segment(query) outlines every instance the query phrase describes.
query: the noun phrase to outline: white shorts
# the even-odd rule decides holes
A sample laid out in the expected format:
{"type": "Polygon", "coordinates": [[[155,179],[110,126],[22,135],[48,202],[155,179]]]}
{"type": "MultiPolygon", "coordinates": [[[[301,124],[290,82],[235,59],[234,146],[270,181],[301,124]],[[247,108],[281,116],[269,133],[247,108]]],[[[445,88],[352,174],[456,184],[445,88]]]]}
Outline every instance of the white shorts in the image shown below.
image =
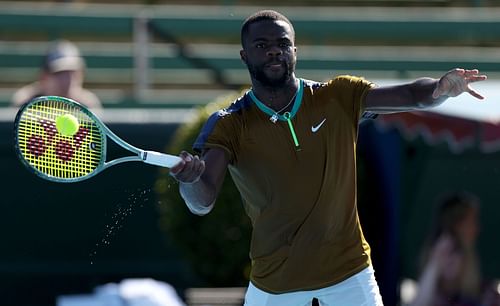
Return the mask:
{"type": "Polygon", "coordinates": [[[375,279],[373,268],[370,266],[340,283],[321,289],[306,291],[301,291],[279,294],[274,294],[268,293],[257,288],[251,283],[250,283],[245,296],[245,302],[244,306],[275,306],[279,305],[294,306],[310,306],[314,297],[319,300],[319,306],[383,306],[382,300],[377,283],[375,279]]]}

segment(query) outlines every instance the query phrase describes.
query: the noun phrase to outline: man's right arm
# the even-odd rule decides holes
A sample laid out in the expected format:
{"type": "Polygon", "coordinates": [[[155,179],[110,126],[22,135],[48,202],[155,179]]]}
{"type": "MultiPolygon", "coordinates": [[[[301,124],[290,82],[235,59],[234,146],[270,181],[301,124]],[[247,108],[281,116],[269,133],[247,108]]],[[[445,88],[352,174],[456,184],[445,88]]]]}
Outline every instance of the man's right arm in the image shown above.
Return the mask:
{"type": "Polygon", "coordinates": [[[218,194],[221,188],[229,162],[229,158],[221,148],[213,148],[205,151],[201,158],[192,155],[184,151],[179,156],[183,159],[180,163],[170,169],[170,173],[175,179],[179,181],[179,191],[186,204],[192,213],[199,215],[204,215],[211,211],[213,207],[218,194]]]}

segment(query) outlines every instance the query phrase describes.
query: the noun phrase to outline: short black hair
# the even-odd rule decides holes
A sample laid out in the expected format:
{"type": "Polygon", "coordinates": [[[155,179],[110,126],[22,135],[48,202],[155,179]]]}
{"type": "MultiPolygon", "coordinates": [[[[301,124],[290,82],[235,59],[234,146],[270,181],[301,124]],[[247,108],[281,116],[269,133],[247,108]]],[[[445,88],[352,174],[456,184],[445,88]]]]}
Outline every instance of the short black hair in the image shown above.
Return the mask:
{"type": "Polygon", "coordinates": [[[284,15],[276,11],[272,10],[261,10],[249,16],[244,22],[241,28],[241,43],[244,47],[244,41],[247,35],[249,30],[249,26],[254,23],[262,21],[281,21],[285,22],[290,26],[294,40],[295,34],[294,28],[292,24],[288,18],[284,15]]]}

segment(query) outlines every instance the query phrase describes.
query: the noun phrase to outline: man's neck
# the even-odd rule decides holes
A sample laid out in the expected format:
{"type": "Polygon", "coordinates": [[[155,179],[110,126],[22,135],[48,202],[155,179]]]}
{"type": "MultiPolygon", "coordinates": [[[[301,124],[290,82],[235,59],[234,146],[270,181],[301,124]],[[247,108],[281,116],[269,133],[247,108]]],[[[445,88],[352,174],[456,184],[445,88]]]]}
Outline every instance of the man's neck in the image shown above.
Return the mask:
{"type": "Polygon", "coordinates": [[[269,107],[275,110],[280,110],[288,105],[293,105],[293,102],[290,102],[294,99],[298,89],[299,84],[299,80],[293,76],[284,86],[276,87],[271,87],[262,85],[261,83],[257,81],[252,79],[252,90],[255,96],[263,103],[269,107]]]}

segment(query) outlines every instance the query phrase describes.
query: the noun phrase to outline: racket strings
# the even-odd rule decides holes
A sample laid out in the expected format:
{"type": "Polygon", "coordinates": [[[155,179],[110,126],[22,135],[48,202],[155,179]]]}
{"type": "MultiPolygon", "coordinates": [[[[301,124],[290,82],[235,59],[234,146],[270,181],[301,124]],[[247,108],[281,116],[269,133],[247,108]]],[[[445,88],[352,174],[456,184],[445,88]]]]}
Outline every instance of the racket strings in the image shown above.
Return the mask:
{"type": "Polygon", "coordinates": [[[78,178],[92,173],[99,165],[103,157],[103,135],[92,119],[77,107],[58,100],[44,100],[26,107],[19,122],[18,133],[18,145],[23,156],[28,163],[42,174],[63,179],[78,178]],[[69,113],[78,119],[80,126],[77,132],[72,136],[64,136],[58,132],[55,123],[57,117],[69,113]]]}

